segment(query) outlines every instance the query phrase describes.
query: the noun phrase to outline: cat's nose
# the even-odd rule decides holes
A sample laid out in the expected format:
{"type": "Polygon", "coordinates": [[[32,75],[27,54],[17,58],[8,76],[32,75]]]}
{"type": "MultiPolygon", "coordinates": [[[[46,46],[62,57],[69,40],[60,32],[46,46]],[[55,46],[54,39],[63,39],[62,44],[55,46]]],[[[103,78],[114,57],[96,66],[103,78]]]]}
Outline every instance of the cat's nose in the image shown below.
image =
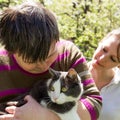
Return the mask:
{"type": "Polygon", "coordinates": [[[55,102],[57,99],[58,98],[54,98],[55,102]]]}
{"type": "Polygon", "coordinates": [[[56,104],[56,102],[58,98],[54,98],[53,100],[56,104]]]}

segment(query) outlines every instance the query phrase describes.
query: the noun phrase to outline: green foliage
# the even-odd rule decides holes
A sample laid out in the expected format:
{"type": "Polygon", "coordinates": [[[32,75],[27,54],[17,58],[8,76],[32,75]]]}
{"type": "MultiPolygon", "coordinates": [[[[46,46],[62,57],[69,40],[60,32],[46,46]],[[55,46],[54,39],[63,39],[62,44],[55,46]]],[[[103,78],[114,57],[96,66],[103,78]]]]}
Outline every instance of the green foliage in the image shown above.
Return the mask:
{"type": "Polygon", "coordinates": [[[61,35],[62,38],[74,40],[75,43],[80,49],[84,54],[89,61],[91,59],[95,49],[96,49],[98,42],[109,32],[114,29],[119,27],[120,25],[119,18],[120,20],[120,13],[119,15],[120,9],[120,3],[119,5],[120,0],[77,0],[73,2],[72,0],[66,1],[67,3],[65,4],[62,0],[62,4],[60,0],[58,0],[53,6],[55,7],[51,8],[52,4],[48,7],[50,8],[56,13],[58,17],[58,21],[61,35]]]}
{"type": "MultiPolygon", "coordinates": [[[[109,32],[114,29],[119,27],[120,25],[119,18],[120,20],[120,0],[37,0],[35,1],[39,1],[42,3],[56,14],[56,19],[57,17],[60,32],[61,38],[68,39],[72,40],[80,49],[89,61],[91,59],[95,49],[96,49],[98,42],[109,32]]],[[[0,0],[0,5],[5,2],[9,3],[13,5],[14,2],[14,4],[18,4],[23,1],[21,0],[0,0]]]]}

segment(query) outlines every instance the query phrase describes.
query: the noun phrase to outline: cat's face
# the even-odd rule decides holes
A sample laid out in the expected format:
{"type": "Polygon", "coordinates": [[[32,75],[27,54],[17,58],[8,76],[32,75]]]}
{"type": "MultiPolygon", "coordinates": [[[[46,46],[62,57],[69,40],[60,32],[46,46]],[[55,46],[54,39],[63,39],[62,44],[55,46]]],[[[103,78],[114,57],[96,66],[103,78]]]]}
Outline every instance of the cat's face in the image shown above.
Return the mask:
{"type": "Polygon", "coordinates": [[[47,84],[48,88],[48,94],[52,101],[53,102],[58,104],[62,104],[68,102],[77,101],[79,99],[83,92],[83,88],[80,77],[79,77],[77,73],[74,69],[71,69],[67,72],[60,72],[52,70],[50,70],[50,74],[51,73],[53,77],[49,80],[47,84]]]}

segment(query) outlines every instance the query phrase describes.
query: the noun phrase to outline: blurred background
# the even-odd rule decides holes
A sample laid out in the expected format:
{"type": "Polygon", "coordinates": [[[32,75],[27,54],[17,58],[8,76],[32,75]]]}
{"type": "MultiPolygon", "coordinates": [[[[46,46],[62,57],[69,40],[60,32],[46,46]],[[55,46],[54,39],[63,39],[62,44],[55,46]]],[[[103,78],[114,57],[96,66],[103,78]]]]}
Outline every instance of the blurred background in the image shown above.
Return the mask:
{"type": "MultiPolygon", "coordinates": [[[[39,2],[40,2],[47,8],[48,8],[55,13],[58,23],[60,33],[60,37],[64,39],[69,40],[75,43],[80,49],[83,53],[85,57],[86,57],[88,61],[91,60],[93,53],[96,48],[98,43],[107,33],[116,28],[120,27],[120,0],[33,0],[39,2]]],[[[24,1],[22,0],[0,0],[0,9],[1,11],[7,7],[17,5],[15,4],[19,4],[24,1]]]]}

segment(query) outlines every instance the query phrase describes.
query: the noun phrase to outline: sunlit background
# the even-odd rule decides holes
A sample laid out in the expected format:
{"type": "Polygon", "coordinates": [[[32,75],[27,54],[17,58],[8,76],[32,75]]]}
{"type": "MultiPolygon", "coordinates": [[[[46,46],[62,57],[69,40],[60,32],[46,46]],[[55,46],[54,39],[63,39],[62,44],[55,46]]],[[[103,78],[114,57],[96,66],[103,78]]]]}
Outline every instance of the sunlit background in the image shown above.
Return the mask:
{"type": "MultiPolygon", "coordinates": [[[[92,56],[94,51],[96,48],[98,43],[103,37],[105,35],[110,31],[116,28],[120,27],[120,0],[33,0],[39,2],[40,2],[47,8],[54,12],[56,16],[56,18],[58,22],[60,33],[60,37],[67,40],[70,40],[76,44],[84,54],[89,62],[92,56]]],[[[7,7],[14,6],[15,4],[19,4],[24,1],[22,0],[0,0],[0,8],[1,10],[6,8],[7,7]]],[[[29,1],[31,0],[27,0],[29,1]]]]}

